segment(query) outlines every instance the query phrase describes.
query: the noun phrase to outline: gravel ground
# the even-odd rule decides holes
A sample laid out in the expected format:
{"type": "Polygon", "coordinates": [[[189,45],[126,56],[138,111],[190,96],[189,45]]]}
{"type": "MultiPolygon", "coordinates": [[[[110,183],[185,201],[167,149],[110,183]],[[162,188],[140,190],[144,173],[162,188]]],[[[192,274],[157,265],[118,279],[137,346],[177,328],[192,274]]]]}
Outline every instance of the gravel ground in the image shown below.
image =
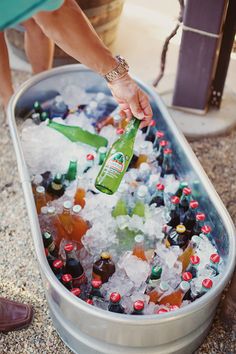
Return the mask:
{"type": "MultiPolygon", "coordinates": [[[[19,180],[15,156],[8,130],[3,123],[4,118],[2,108],[0,107],[0,196],[0,255],[0,275],[1,295],[19,301],[30,303],[34,306],[35,314],[33,323],[28,329],[10,333],[6,335],[0,333],[0,354],[66,354],[71,352],[63,343],[55,331],[49,314],[35,255],[21,186],[19,180]]],[[[200,141],[192,142],[191,145],[230,213],[235,224],[236,222],[236,185],[235,181],[236,167],[236,129],[226,136],[215,138],[206,138],[200,141]]],[[[232,331],[226,330],[219,320],[218,315],[216,315],[211,331],[196,354],[232,354],[236,352],[235,335],[232,331]]],[[[14,78],[16,87],[27,78],[27,74],[14,72],[14,78]]]]}

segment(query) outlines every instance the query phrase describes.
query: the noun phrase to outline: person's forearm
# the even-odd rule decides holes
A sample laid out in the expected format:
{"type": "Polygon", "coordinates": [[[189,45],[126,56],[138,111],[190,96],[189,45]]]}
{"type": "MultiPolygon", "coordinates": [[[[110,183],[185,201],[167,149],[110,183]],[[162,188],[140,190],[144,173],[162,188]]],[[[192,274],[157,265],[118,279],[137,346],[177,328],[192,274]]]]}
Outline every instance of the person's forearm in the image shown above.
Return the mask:
{"type": "Polygon", "coordinates": [[[98,73],[104,75],[116,67],[117,63],[108,49],[104,45],[97,35],[95,31],[80,8],[74,0],[65,0],[65,1],[61,8],[52,12],[40,12],[34,17],[46,35],[50,38],[61,48],[68,54],[98,73]]]}

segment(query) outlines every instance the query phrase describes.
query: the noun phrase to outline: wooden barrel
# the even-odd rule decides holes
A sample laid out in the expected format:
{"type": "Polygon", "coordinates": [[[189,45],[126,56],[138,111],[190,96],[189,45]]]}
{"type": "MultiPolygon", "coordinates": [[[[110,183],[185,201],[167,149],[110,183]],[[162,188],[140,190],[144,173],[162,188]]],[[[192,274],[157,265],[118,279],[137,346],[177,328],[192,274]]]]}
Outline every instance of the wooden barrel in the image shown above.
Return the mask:
{"type": "MultiPolygon", "coordinates": [[[[108,47],[112,45],[116,37],[117,30],[121,13],[123,8],[124,0],[77,0],[77,2],[80,6],[89,19],[99,36],[108,47]]],[[[24,51],[24,33],[16,29],[8,29],[7,32],[7,37],[10,44],[15,54],[20,57],[26,59],[24,51]]],[[[61,50],[57,45],[55,49],[54,60],[54,66],[76,62],[75,60],[69,56],[62,50],[61,50]]]]}

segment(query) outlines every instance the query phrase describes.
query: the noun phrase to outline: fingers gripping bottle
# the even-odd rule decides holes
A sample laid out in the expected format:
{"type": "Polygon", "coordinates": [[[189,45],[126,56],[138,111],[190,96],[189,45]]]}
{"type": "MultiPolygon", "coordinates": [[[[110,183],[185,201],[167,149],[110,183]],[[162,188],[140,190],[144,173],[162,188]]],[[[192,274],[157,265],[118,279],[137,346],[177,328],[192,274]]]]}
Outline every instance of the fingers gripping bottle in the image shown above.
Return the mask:
{"type": "Polygon", "coordinates": [[[114,194],[117,190],[133,156],[133,149],[136,135],[141,121],[133,117],[127,126],[127,127],[124,133],[120,137],[112,146],[108,153],[106,158],[96,179],[95,184],[96,188],[100,191],[107,194],[114,194]]]}

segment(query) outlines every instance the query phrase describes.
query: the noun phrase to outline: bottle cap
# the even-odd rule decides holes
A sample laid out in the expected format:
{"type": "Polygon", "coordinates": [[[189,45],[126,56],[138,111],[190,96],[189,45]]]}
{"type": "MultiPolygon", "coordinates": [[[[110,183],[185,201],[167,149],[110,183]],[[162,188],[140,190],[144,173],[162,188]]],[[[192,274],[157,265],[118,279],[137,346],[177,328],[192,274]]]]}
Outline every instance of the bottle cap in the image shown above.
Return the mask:
{"type": "Polygon", "coordinates": [[[136,235],[134,239],[135,243],[143,243],[144,241],[144,236],[141,234],[137,234],[139,235],[136,235]]]}
{"type": "Polygon", "coordinates": [[[192,191],[189,187],[185,187],[184,189],[183,187],[183,194],[188,195],[189,195],[193,192],[192,191]]]}
{"type": "Polygon", "coordinates": [[[180,308],[178,307],[180,306],[174,305],[170,305],[169,307],[169,311],[174,311],[180,308]]]}
{"type": "Polygon", "coordinates": [[[36,191],[36,192],[40,194],[44,194],[45,192],[45,188],[42,186],[37,186],[36,191]]]}
{"type": "Polygon", "coordinates": [[[99,148],[98,151],[99,153],[104,154],[107,152],[107,148],[103,146],[99,148]]]}
{"type": "Polygon", "coordinates": [[[141,198],[145,197],[148,191],[148,189],[145,185],[141,185],[138,189],[137,194],[137,196],[141,198]]]}
{"type": "Polygon", "coordinates": [[[174,204],[179,204],[180,200],[178,196],[172,196],[171,199],[171,203],[174,204]]]}
{"type": "Polygon", "coordinates": [[[184,272],[182,275],[182,280],[187,281],[188,282],[192,280],[192,274],[189,272],[184,272]]]}
{"type": "Polygon", "coordinates": [[[181,224],[182,225],[177,225],[176,228],[177,233],[181,233],[181,234],[185,232],[186,231],[186,227],[185,226],[181,224]]]}
{"type": "Polygon", "coordinates": [[[42,208],[41,206],[40,213],[46,215],[49,211],[48,210],[49,208],[47,206],[43,206],[42,208]]]}
{"type": "Polygon", "coordinates": [[[202,282],[202,286],[207,289],[208,289],[212,288],[213,284],[212,280],[208,278],[204,279],[202,282]]]}
{"type": "Polygon", "coordinates": [[[196,220],[199,221],[204,221],[206,217],[204,213],[200,212],[199,211],[196,215],[196,220]]]}
{"type": "Polygon", "coordinates": [[[72,290],[71,288],[71,293],[78,297],[80,296],[81,292],[82,291],[78,288],[73,288],[72,290]]]}
{"type": "Polygon", "coordinates": [[[122,128],[118,128],[116,131],[117,136],[118,135],[122,135],[124,133],[124,129],[122,128]]]}
{"type": "Polygon", "coordinates": [[[48,213],[50,214],[54,214],[56,212],[56,208],[54,206],[50,206],[49,208],[48,206],[48,213]]]}
{"type": "Polygon", "coordinates": [[[208,225],[204,225],[201,229],[201,231],[205,234],[209,234],[212,230],[212,228],[208,225]]]}
{"type": "Polygon", "coordinates": [[[74,247],[73,244],[69,243],[64,246],[64,250],[67,252],[69,252],[73,251],[74,247]]]}
{"type": "Polygon", "coordinates": [[[67,209],[71,209],[72,207],[72,202],[70,201],[65,201],[63,204],[63,208],[67,209]]]}
{"type": "Polygon", "coordinates": [[[87,299],[86,302],[87,304],[92,305],[93,305],[93,300],[91,299],[87,299]]]}
{"type": "Polygon", "coordinates": [[[164,140],[163,139],[160,143],[160,146],[163,147],[167,146],[168,145],[168,141],[164,140]]]}
{"type": "Polygon", "coordinates": [[[180,182],[179,188],[180,187],[182,189],[186,187],[188,187],[188,182],[184,181],[180,182]]]}
{"type": "Polygon", "coordinates": [[[93,161],[94,159],[94,155],[92,154],[87,154],[86,159],[89,161],[93,161]]]}
{"type": "Polygon", "coordinates": [[[74,205],[72,209],[73,212],[77,214],[81,212],[80,211],[82,210],[82,207],[79,205],[74,205]]]}
{"type": "Polygon", "coordinates": [[[191,200],[189,204],[190,208],[194,209],[198,208],[199,204],[196,200],[192,200],[192,202],[191,200]]]}
{"type": "Polygon", "coordinates": [[[50,232],[46,231],[42,234],[44,239],[49,239],[53,236],[52,235],[50,232]]]}
{"type": "Polygon", "coordinates": [[[145,171],[149,171],[151,169],[148,163],[144,162],[140,164],[139,170],[143,172],[145,171]]]}
{"type": "Polygon", "coordinates": [[[159,190],[160,191],[165,189],[165,186],[162,184],[160,183],[156,185],[157,190],[159,190]]]}
{"type": "Polygon", "coordinates": [[[60,269],[63,267],[63,262],[61,260],[57,259],[53,261],[53,268],[60,269]]]}
{"type": "Polygon", "coordinates": [[[172,149],[166,148],[168,149],[164,149],[164,154],[167,155],[172,154],[172,149]]]}
{"type": "Polygon", "coordinates": [[[118,292],[115,292],[111,293],[110,297],[110,301],[114,303],[116,303],[120,301],[121,300],[121,296],[118,292]]]}
{"type": "Polygon", "coordinates": [[[162,292],[164,292],[168,291],[169,287],[168,283],[164,281],[161,281],[159,287],[162,292]]]}
{"type": "Polygon", "coordinates": [[[98,289],[102,286],[102,281],[100,280],[93,279],[91,282],[92,287],[98,289]]]}
{"type": "Polygon", "coordinates": [[[39,174],[37,175],[35,175],[32,182],[36,185],[38,185],[42,183],[43,181],[43,177],[39,174]]]}
{"type": "Polygon", "coordinates": [[[156,133],[156,137],[159,139],[164,137],[165,133],[164,135],[164,132],[158,130],[156,133]]]}
{"type": "Polygon", "coordinates": [[[151,272],[152,277],[156,278],[154,279],[159,279],[161,277],[162,271],[162,267],[161,267],[157,265],[158,266],[153,266],[151,272]]]}
{"type": "Polygon", "coordinates": [[[159,309],[156,313],[157,314],[161,314],[169,312],[169,310],[165,308],[163,308],[159,309]]]}
{"type": "Polygon", "coordinates": [[[137,311],[142,311],[144,308],[144,302],[142,300],[138,300],[136,301],[135,301],[133,305],[133,309],[137,311]]]}
{"type": "Polygon", "coordinates": [[[216,253],[212,254],[211,253],[210,260],[213,264],[214,263],[218,264],[220,261],[220,256],[216,253]]]}
{"type": "Polygon", "coordinates": [[[102,252],[100,256],[102,259],[111,259],[111,256],[109,252],[102,252]]]}
{"type": "Polygon", "coordinates": [[[156,125],[156,121],[155,120],[151,120],[149,124],[147,125],[151,127],[157,126],[156,125]]]}
{"type": "Polygon", "coordinates": [[[190,288],[190,286],[189,282],[185,281],[182,281],[180,284],[180,288],[183,292],[187,292],[190,288]]]}
{"type": "Polygon", "coordinates": [[[62,280],[64,283],[68,283],[73,280],[72,279],[72,278],[71,274],[65,274],[63,275],[62,276],[62,280]]]}
{"type": "Polygon", "coordinates": [[[193,265],[197,265],[200,263],[200,259],[199,256],[195,255],[192,255],[190,258],[190,263],[193,265]]]}

